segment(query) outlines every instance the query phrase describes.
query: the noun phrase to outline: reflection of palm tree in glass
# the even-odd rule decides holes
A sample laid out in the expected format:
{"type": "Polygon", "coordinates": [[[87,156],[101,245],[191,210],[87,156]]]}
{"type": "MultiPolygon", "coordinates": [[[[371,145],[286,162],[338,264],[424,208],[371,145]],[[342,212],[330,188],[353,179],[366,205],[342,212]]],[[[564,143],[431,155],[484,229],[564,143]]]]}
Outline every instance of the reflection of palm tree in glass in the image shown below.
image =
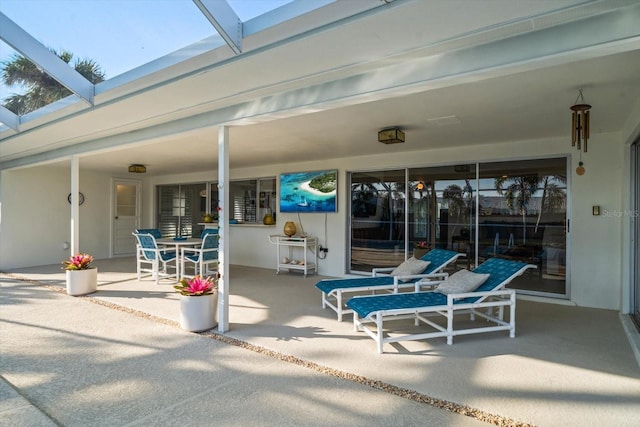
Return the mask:
{"type": "MultiPolygon", "coordinates": [[[[3,63],[0,69],[0,78],[6,86],[22,86],[26,88],[26,93],[12,95],[6,98],[3,105],[15,114],[24,115],[72,94],[72,92],[22,55],[16,54],[8,61],[3,63]]],[[[100,67],[95,61],[88,59],[76,59],[73,64],[73,68],[91,83],[98,83],[104,81],[104,74],[100,67]]],[[[73,58],[73,54],[64,50],[59,53],[51,48],[52,52],[66,63],[70,63],[73,58]]]]}
{"type": "Polygon", "coordinates": [[[512,210],[520,213],[522,217],[523,233],[523,244],[526,244],[526,216],[530,200],[537,191],[541,181],[537,176],[519,176],[514,177],[501,177],[495,178],[494,185],[498,194],[504,196],[508,207],[512,210]]]}
{"type": "Polygon", "coordinates": [[[357,216],[370,212],[367,206],[372,200],[376,195],[377,191],[373,185],[369,183],[361,183],[353,185],[351,193],[352,195],[352,215],[357,216]]]}
{"type": "MultiPolygon", "coordinates": [[[[396,182],[382,182],[380,183],[388,194],[386,207],[388,211],[389,223],[389,240],[394,240],[394,230],[396,226],[395,221],[396,204],[399,206],[404,207],[404,184],[396,182]]],[[[404,231],[398,230],[398,234],[397,238],[399,239],[404,236],[404,231]]],[[[403,220],[399,219],[398,224],[402,224],[403,220]]]]}
{"type": "Polygon", "coordinates": [[[472,205],[473,197],[473,191],[469,179],[465,179],[464,189],[455,184],[450,185],[443,190],[442,197],[447,203],[448,210],[451,222],[454,218],[451,236],[455,235],[457,225],[461,223],[466,224],[470,217],[469,213],[472,205]]]}
{"type": "Polygon", "coordinates": [[[562,176],[545,176],[542,180],[542,194],[540,208],[539,210],[535,228],[535,232],[537,233],[543,212],[547,212],[550,213],[559,211],[563,207],[566,197],[565,193],[556,182],[566,184],[566,177],[562,176]]]}
{"type": "MultiPolygon", "coordinates": [[[[382,215],[380,220],[384,222],[388,221],[389,225],[389,233],[388,240],[393,240],[394,220],[394,204],[396,199],[402,200],[402,184],[390,182],[383,182],[379,181],[374,183],[361,183],[353,185],[352,190],[352,214],[357,215],[358,212],[366,211],[366,205],[375,198],[377,203],[377,199],[382,200],[382,215]]],[[[377,205],[376,207],[376,215],[377,213],[377,205]]]]}

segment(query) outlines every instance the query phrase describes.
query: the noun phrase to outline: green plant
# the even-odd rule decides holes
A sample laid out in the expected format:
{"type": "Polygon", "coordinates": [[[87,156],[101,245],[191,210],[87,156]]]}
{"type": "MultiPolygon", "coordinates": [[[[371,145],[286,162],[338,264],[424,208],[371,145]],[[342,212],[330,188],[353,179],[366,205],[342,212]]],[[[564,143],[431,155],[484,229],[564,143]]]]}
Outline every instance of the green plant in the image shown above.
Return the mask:
{"type": "Polygon", "coordinates": [[[91,268],[90,264],[93,260],[92,256],[88,254],[83,254],[79,253],[69,257],[69,259],[62,262],[63,266],[62,269],[69,270],[83,270],[91,268]]]}
{"type": "Polygon", "coordinates": [[[212,294],[217,291],[217,280],[211,277],[205,278],[201,276],[196,276],[189,280],[182,278],[179,285],[174,285],[174,287],[181,295],[190,296],[199,296],[212,294]]]}
{"type": "MultiPolygon", "coordinates": [[[[44,70],[27,58],[19,54],[15,54],[8,60],[0,63],[0,81],[9,87],[25,88],[26,93],[10,95],[3,100],[2,105],[17,115],[24,115],[72,94],[71,90],[62,85],[44,70]]],[[[100,66],[92,59],[75,59],[73,54],[65,50],[59,52],[54,49],[49,50],[90,82],[95,84],[104,81],[105,75],[100,66]]]]}

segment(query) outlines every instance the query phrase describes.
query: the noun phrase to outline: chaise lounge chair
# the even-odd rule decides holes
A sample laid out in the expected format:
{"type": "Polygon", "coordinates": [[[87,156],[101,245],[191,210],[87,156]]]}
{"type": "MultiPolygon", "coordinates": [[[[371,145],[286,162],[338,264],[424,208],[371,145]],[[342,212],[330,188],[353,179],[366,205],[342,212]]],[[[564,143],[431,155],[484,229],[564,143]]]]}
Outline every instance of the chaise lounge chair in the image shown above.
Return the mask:
{"type": "Polygon", "coordinates": [[[386,268],[374,269],[372,277],[337,279],[326,279],[319,282],[315,285],[322,293],[322,308],[329,307],[337,313],[338,321],[342,321],[342,315],[352,313],[351,309],[345,308],[343,302],[343,294],[357,292],[383,290],[390,290],[397,293],[400,288],[414,288],[415,292],[420,290],[416,283],[424,283],[424,279],[430,279],[445,278],[447,274],[441,273],[447,266],[465,254],[442,249],[434,249],[419,259],[430,262],[426,269],[419,274],[394,276],[378,274],[393,270],[393,268],[386,268]]]}
{"type": "Polygon", "coordinates": [[[472,272],[489,276],[475,291],[445,294],[440,290],[368,296],[356,296],[346,302],[347,307],[354,311],[354,327],[356,331],[362,330],[376,341],[379,353],[383,352],[383,343],[425,339],[437,337],[446,337],[448,345],[452,345],[454,336],[460,335],[507,330],[510,337],[515,337],[515,310],[516,298],[514,289],[503,289],[507,284],[530,268],[536,268],[535,265],[495,258],[491,258],[475,268],[472,272]],[[413,318],[417,326],[420,321],[437,330],[434,332],[418,333],[391,337],[383,335],[383,321],[413,318]],[[475,320],[475,314],[492,324],[488,326],[480,326],[458,329],[454,328],[454,315],[471,313],[471,320],[475,320]],[[427,317],[444,316],[447,325],[433,321],[427,317]],[[509,322],[503,321],[504,307],[509,307],[509,322]],[[499,308],[496,316],[492,311],[495,307],[499,308]],[[374,324],[375,328],[371,327],[367,324],[374,324]]]}

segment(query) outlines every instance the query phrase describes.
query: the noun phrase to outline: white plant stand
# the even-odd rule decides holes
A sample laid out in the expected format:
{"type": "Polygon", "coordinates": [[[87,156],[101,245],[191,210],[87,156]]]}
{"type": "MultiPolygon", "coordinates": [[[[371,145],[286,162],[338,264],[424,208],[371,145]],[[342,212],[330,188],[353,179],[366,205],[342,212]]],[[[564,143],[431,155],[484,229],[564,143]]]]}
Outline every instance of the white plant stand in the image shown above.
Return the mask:
{"type": "Polygon", "coordinates": [[[317,250],[318,242],[316,237],[306,236],[308,237],[291,237],[275,235],[270,237],[271,242],[276,244],[277,268],[276,273],[279,274],[282,269],[286,269],[290,271],[302,271],[305,277],[311,273],[317,274],[317,250]]]}

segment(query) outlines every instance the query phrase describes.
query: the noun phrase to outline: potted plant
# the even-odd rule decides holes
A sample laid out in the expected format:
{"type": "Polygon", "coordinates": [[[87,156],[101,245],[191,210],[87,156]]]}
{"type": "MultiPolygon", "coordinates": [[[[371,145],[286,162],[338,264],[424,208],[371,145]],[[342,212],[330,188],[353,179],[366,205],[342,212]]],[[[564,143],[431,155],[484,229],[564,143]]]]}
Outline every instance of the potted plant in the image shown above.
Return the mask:
{"type": "Polygon", "coordinates": [[[97,291],[97,268],[90,266],[93,259],[92,255],[79,253],[69,257],[69,259],[62,262],[63,266],[62,268],[66,270],[66,290],[68,295],[76,296],[89,294],[97,291]]]}
{"type": "Polygon", "coordinates": [[[430,249],[429,245],[426,241],[422,241],[420,242],[416,242],[414,245],[413,256],[415,259],[419,259],[427,253],[428,253],[430,249]]]}
{"type": "Polygon", "coordinates": [[[181,279],[179,285],[173,286],[180,294],[180,327],[191,332],[198,332],[208,330],[214,328],[217,324],[217,280],[211,277],[205,278],[201,276],[196,276],[191,279],[181,279]]]}

